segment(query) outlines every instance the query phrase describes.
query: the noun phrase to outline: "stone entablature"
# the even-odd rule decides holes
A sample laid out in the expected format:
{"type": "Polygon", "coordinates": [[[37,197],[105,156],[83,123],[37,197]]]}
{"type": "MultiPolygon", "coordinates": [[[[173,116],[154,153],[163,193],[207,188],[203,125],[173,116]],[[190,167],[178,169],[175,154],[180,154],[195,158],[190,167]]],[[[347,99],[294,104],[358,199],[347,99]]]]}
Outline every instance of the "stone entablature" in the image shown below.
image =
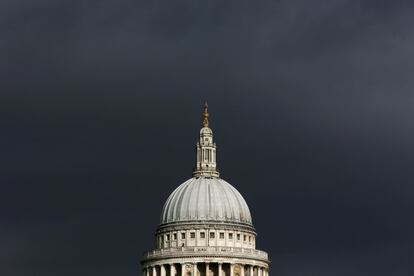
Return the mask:
{"type": "Polygon", "coordinates": [[[178,248],[158,249],[149,251],[144,254],[143,263],[151,260],[171,258],[178,258],[189,257],[193,258],[198,257],[205,257],[238,258],[255,260],[265,262],[263,263],[268,263],[268,254],[263,251],[255,249],[244,248],[230,247],[215,247],[208,246],[204,247],[184,247],[178,248]]]}
{"type": "Polygon", "coordinates": [[[159,225],[156,234],[161,233],[167,231],[176,230],[189,229],[191,228],[198,229],[208,228],[215,229],[240,230],[251,233],[251,234],[256,235],[255,229],[252,224],[243,223],[216,221],[208,220],[210,221],[204,221],[191,220],[187,221],[183,221],[167,223],[159,225]]]}

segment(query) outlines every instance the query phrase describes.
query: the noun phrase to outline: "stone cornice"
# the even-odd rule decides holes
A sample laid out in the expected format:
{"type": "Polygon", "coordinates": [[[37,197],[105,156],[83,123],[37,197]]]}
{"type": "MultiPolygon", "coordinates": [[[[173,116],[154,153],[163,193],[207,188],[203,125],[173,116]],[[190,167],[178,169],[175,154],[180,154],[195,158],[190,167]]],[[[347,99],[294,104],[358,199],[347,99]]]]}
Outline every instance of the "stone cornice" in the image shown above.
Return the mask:
{"type": "Polygon", "coordinates": [[[211,229],[224,230],[241,231],[250,233],[256,236],[258,236],[253,226],[251,225],[239,223],[233,223],[213,221],[209,222],[203,221],[189,221],[187,222],[179,222],[164,224],[159,225],[157,229],[156,234],[165,233],[165,232],[185,230],[194,229],[211,229]]]}

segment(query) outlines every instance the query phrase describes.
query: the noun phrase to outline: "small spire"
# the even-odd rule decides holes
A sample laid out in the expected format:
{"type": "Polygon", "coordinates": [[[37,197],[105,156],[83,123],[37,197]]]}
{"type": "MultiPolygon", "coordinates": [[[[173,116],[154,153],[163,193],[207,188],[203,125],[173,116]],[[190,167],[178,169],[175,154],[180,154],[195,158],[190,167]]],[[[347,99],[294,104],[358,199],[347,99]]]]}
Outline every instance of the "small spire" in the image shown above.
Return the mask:
{"type": "Polygon", "coordinates": [[[193,176],[196,177],[204,176],[209,177],[219,177],[219,173],[217,169],[216,156],[216,145],[213,140],[213,133],[209,126],[209,120],[208,105],[205,101],[204,110],[204,114],[203,127],[200,131],[199,139],[196,145],[197,157],[196,165],[193,171],[193,176]]]}
{"type": "Polygon", "coordinates": [[[209,115],[208,110],[208,106],[207,102],[205,102],[204,109],[204,119],[203,121],[204,127],[209,127],[209,123],[208,119],[209,115]]]}

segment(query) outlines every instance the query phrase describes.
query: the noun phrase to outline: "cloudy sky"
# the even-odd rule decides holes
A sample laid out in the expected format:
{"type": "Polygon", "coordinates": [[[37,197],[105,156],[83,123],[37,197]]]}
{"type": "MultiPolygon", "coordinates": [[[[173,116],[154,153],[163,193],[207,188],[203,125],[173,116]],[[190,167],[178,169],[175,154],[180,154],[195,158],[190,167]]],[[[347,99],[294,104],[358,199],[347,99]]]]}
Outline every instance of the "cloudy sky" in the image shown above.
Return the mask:
{"type": "Polygon", "coordinates": [[[50,276],[137,275],[142,252],[155,247],[153,238],[163,203],[174,188],[190,177],[195,159],[194,147],[202,121],[202,106],[205,99],[209,102],[212,126],[218,146],[218,160],[222,177],[234,185],[244,196],[250,208],[258,235],[257,247],[270,253],[271,274],[281,276],[390,276],[414,275],[414,142],[414,1],[358,0],[265,0],[261,1],[233,0],[136,0],[102,1],[2,0],[0,7],[0,274],[11,276],[43,275],[50,276]]]}

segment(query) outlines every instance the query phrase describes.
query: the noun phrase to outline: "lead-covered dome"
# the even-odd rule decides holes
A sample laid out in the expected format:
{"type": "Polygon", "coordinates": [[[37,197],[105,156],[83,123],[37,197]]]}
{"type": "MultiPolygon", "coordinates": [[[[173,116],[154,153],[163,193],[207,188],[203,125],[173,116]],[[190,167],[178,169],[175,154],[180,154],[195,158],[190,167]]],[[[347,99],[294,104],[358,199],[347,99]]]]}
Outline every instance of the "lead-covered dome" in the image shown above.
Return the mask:
{"type": "Polygon", "coordinates": [[[161,224],[177,222],[200,221],[214,221],[234,223],[240,223],[252,225],[252,218],[248,207],[242,195],[231,185],[227,182],[217,177],[205,177],[194,177],[188,180],[175,189],[169,197],[164,205],[161,216],[161,224]]]}

